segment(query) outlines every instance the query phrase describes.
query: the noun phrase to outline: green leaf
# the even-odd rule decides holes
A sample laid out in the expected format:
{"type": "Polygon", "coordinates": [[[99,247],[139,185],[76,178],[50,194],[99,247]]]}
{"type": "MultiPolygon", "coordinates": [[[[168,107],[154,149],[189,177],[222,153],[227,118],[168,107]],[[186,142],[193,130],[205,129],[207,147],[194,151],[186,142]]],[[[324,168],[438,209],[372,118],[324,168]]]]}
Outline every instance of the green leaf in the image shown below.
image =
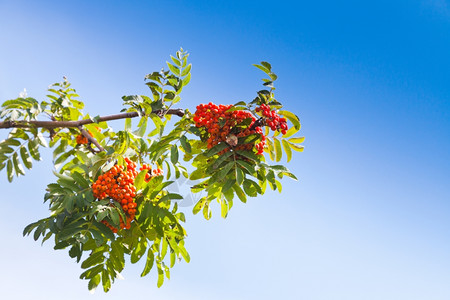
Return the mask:
{"type": "Polygon", "coordinates": [[[93,222],[93,223],[97,228],[103,234],[110,240],[114,241],[115,240],[115,236],[113,232],[107,226],[100,222],[94,221],[93,222]]]}
{"type": "Polygon", "coordinates": [[[209,149],[209,150],[205,152],[206,157],[211,157],[223,150],[229,147],[228,143],[222,142],[209,149]]]}
{"type": "Polygon", "coordinates": [[[69,195],[71,196],[67,196],[64,198],[63,205],[67,212],[72,212],[74,205],[74,200],[75,200],[73,195],[69,195]]]}
{"type": "Polygon", "coordinates": [[[251,197],[255,197],[257,196],[257,192],[256,188],[255,188],[250,180],[245,180],[243,184],[243,187],[246,194],[251,197]]]}
{"type": "Polygon", "coordinates": [[[71,174],[72,176],[72,177],[79,186],[85,189],[90,187],[90,184],[82,174],[76,171],[71,174]]]}
{"type": "Polygon", "coordinates": [[[238,141],[238,143],[239,145],[244,144],[252,143],[261,138],[261,135],[258,133],[254,133],[256,134],[251,134],[247,136],[239,138],[238,141]]]}
{"type": "Polygon", "coordinates": [[[30,140],[28,143],[28,149],[31,156],[34,160],[39,161],[41,160],[40,156],[38,143],[37,140],[30,140]]]}
{"type": "Polygon", "coordinates": [[[253,174],[255,172],[255,168],[254,165],[250,165],[250,164],[242,160],[237,160],[236,162],[242,167],[250,174],[253,174]]]}
{"type": "Polygon", "coordinates": [[[107,270],[103,270],[102,273],[102,281],[103,289],[105,293],[109,291],[111,287],[111,281],[108,273],[107,270]]]}
{"type": "Polygon", "coordinates": [[[289,144],[286,140],[283,139],[282,142],[283,148],[287,156],[287,162],[289,162],[291,160],[292,156],[292,151],[289,144]]]}
{"type": "Polygon", "coordinates": [[[268,74],[272,81],[274,81],[278,78],[276,74],[272,72],[268,73],[268,74]]]}
{"type": "Polygon", "coordinates": [[[22,174],[20,175],[25,175],[25,171],[22,165],[22,163],[21,165],[18,158],[18,154],[16,151],[13,155],[13,161],[14,169],[17,175],[22,174]]]}
{"type": "Polygon", "coordinates": [[[104,260],[105,258],[102,251],[91,254],[86,260],[82,261],[81,268],[86,269],[91,267],[95,265],[101,264],[104,260]]]}
{"type": "Polygon", "coordinates": [[[80,188],[76,185],[74,180],[73,179],[69,180],[63,179],[59,179],[58,182],[60,185],[73,191],[74,192],[76,192],[80,190],[80,188]]]}
{"type": "Polygon", "coordinates": [[[206,197],[203,197],[194,205],[193,212],[194,215],[201,211],[206,203],[207,199],[206,197]]]}
{"type": "Polygon", "coordinates": [[[217,179],[220,180],[222,180],[230,171],[235,165],[234,161],[230,161],[219,171],[217,179]]]}
{"type": "Polygon", "coordinates": [[[267,62],[263,61],[261,63],[262,67],[263,66],[270,71],[271,71],[271,64],[267,62]]]}
{"type": "Polygon", "coordinates": [[[170,56],[171,60],[179,67],[181,67],[181,63],[180,60],[176,58],[171,55],[170,56]]]}
{"type": "Polygon", "coordinates": [[[21,145],[20,141],[17,140],[12,138],[9,138],[5,140],[2,144],[7,145],[15,146],[19,146],[21,145]]]}
{"type": "Polygon", "coordinates": [[[289,141],[290,143],[294,143],[297,144],[302,143],[305,139],[305,137],[292,137],[294,138],[290,138],[289,141]]]}
{"type": "Polygon", "coordinates": [[[157,268],[158,275],[157,286],[158,288],[161,287],[164,281],[164,272],[159,264],[158,263],[157,268]]]}
{"type": "Polygon", "coordinates": [[[55,171],[53,171],[53,174],[60,179],[62,179],[70,181],[72,180],[72,178],[64,174],[59,173],[55,171]]]}
{"type": "Polygon", "coordinates": [[[297,181],[298,180],[297,178],[293,173],[289,172],[282,172],[282,174],[287,176],[297,181]]]}
{"type": "Polygon", "coordinates": [[[80,279],[88,279],[92,278],[103,270],[103,265],[101,264],[87,270],[80,275],[80,279]]]}
{"type": "Polygon", "coordinates": [[[192,65],[190,64],[188,65],[187,66],[183,71],[182,70],[181,77],[185,76],[190,72],[192,65]]]}
{"type": "Polygon", "coordinates": [[[13,168],[12,162],[13,161],[9,160],[7,162],[7,177],[9,182],[12,182],[13,178],[13,174],[14,175],[12,170],[13,168]]]}
{"type": "Polygon", "coordinates": [[[175,144],[171,146],[171,162],[175,165],[178,161],[179,157],[178,148],[175,144]]]}
{"type": "Polygon", "coordinates": [[[280,139],[274,138],[275,154],[276,160],[277,162],[281,160],[282,156],[282,149],[281,144],[279,140],[280,139]]]}
{"type": "Polygon", "coordinates": [[[269,72],[271,71],[264,66],[259,65],[255,64],[252,65],[254,66],[261,70],[267,74],[271,73],[269,72]]]}
{"type": "Polygon", "coordinates": [[[59,240],[63,241],[71,238],[76,234],[85,229],[81,227],[70,227],[63,230],[57,235],[58,239],[59,240]]]}
{"type": "Polygon", "coordinates": [[[168,241],[170,246],[173,251],[173,252],[178,253],[179,253],[179,249],[178,245],[175,240],[176,239],[171,238],[167,238],[168,241]]]}
{"type": "Polygon", "coordinates": [[[176,193],[169,193],[165,195],[158,201],[161,203],[168,200],[180,200],[184,198],[180,195],[176,193]]]}
{"type": "Polygon", "coordinates": [[[149,170],[145,169],[138,174],[134,181],[134,184],[136,188],[136,190],[140,190],[142,188],[143,184],[145,181],[145,177],[149,170]]]}
{"type": "Polygon", "coordinates": [[[223,195],[224,195],[226,200],[228,201],[229,207],[230,209],[232,205],[233,206],[234,193],[232,189],[229,189],[226,191],[224,193],[222,189],[223,195]]]}
{"type": "Polygon", "coordinates": [[[32,223],[26,226],[23,231],[23,236],[28,235],[32,232],[32,230],[38,226],[39,226],[39,221],[32,223]]]}
{"type": "Polygon", "coordinates": [[[250,179],[246,179],[246,181],[247,181],[253,185],[253,186],[256,190],[258,194],[262,194],[264,193],[260,185],[254,181],[250,179]]]}
{"type": "Polygon", "coordinates": [[[33,237],[36,242],[41,234],[45,234],[45,232],[46,228],[47,228],[45,223],[41,223],[36,229],[34,234],[33,237]]]}
{"type": "Polygon", "coordinates": [[[240,168],[236,168],[236,181],[238,185],[242,185],[242,184],[244,180],[245,176],[243,172],[240,168]]]}
{"type": "Polygon", "coordinates": [[[167,63],[167,64],[171,72],[175,75],[179,77],[180,77],[180,69],[174,65],[168,62],[167,63]]]}
{"type": "Polygon", "coordinates": [[[190,257],[187,251],[184,246],[184,241],[180,241],[179,245],[180,253],[186,262],[189,263],[190,261],[190,257]]]}
{"type": "MultiPolygon", "coordinates": [[[[231,107],[227,110],[225,111],[228,112],[239,111],[243,110],[247,110],[247,106],[246,108],[245,103],[244,101],[244,106],[239,105],[235,105],[231,107]]],[[[222,124],[221,126],[223,126],[222,124]]]]}
{"type": "Polygon", "coordinates": [[[191,78],[191,73],[188,73],[186,77],[182,79],[183,86],[185,86],[190,82],[191,78]]]}
{"type": "Polygon", "coordinates": [[[114,264],[117,271],[120,272],[122,271],[125,265],[124,252],[124,247],[121,243],[121,242],[116,241],[111,243],[111,247],[110,258],[114,264]]]}
{"type": "Polygon", "coordinates": [[[222,199],[220,203],[221,205],[221,216],[222,218],[226,218],[229,210],[229,208],[227,204],[227,201],[224,199],[222,199]]]}
{"type": "Polygon", "coordinates": [[[95,290],[98,286],[101,280],[101,277],[99,273],[92,278],[90,280],[88,284],[88,288],[90,292],[95,291],[95,290]]]}
{"type": "Polygon", "coordinates": [[[244,192],[239,186],[235,184],[233,187],[233,188],[236,193],[236,194],[241,201],[241,202],[246,203],[247,199],[246,200],[246,196],[244,192]]]}
{"type": "Polygon", "coordinates": [[[0,149],[0,153],[1,153],[5,154],[4,153],[8,154],[9,153],[13,153],[14,151],[14,149],[8,146],[4,146],[4,144],[0,149]]]}
{"type": "Polygon", "coordinates": [[[130,260],[133,264],[138,262],[145,253],[147,248],[147,242],[145,238],[141,240],[140,240],[134,249],[131,254],[131,258],[130,260]]]}
{"type": "Polygon", "coordinates": [[[111,209],[110,211],[109,209],[109,214],[108,214],[113,224],[118,227],[120,223],[120,217],[119,212],[115,209],[111,209]]]}
{"type": "Polygon", "coordinates": [[[250,151],[249,151],[240,150],[235,152],[240,155],[256,162],[258,162],[260,161],[260,157],[259,157],[254,153],[250,151]]]}
{"type": "Polygon", "coordinates": [[[206,176],[205,171],[204,173],[204,169],[197,169],[195,170],[190,174],[189,179],[192,180],[197,180],[203,178],[207,177],[206,176]]]}
{"type": "Polygon", "coordinates": [[[192,151],[191,145],[190,145],[189,141],[185,135],[183,135],[182,137],[181,135],[180,142],[181,144],[186,153],[191,153],[192,151]]]}
{"type": "Polygon", "coordinates": [[[97,246],[99,246],[104,243],[104,239],[100,231],[98,231],[92,228],[89,229],[89,230],[93,237],[95,241],[97,246]]]}
{"type": "Polygon", "coordinates": [[[227,191],[235,184],[236,180],[233,178],[234,179],[228,179],[225,183],[222,188],[222,193],[228,192],[227,191]]]}
{"type": "Polygon", "coordinates": [[[147,275],[151,270],[153,266],[154,262],[154,254],[151,248],[149,248],[148,251],[146,263],[144,269],[141,274],[141,277],[143,277],[147,275]]]}
{"type": "Polygon", "coordinates": [[[290,147],[295,151],[299,152],[303,152],[304,150],[304,146],[300,146],[290,143],[289,142],[290,147]]]}
{"type": "Polygon", "coordinates": [[[275,149],[274,144],[272,140],[272,138],[268,137],[266,140],[267,144],[267,148],[264,150],[269,153],[269,158],[273,161],[275,161],[275,149]]]}
{"type": "Polygon", "coordinates": [[[212,168],[208,168],[208,172],[214,171],[215,170],[220,167],[221,164],[233,154],[233,152],[229,151],[219,156],[217,160],[215,161],[211,167],[212,168]]]}
{"type": "Polygon", "coordinates": [[[168,243],[166,239],[164,237],[162,240],[161,250],[160,255],[163,260],[165,256],[166,256],[168,248],[168,243]]]}

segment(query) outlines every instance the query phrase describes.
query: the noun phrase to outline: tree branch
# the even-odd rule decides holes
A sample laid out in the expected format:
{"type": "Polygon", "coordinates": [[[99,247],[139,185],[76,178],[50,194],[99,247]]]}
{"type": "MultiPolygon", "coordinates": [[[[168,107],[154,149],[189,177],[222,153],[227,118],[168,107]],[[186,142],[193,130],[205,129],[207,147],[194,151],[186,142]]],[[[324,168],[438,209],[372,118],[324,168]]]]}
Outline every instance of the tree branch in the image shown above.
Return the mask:
{"type": "MultiPolygon", "coordinates": [[[[6,121],[0,122],[0,129],[15,128],[30,128],[30,127],[51,129],[56,128],[67,128],[76,127],[78,128],[83,125],[101,122],[121,119],[134,118],[140,115],[136,112],[130,112],[124,113],[100,117],[95,120],[91,119],[85,119],[77,121],[40,121],[36,120],[26,121],[6,121]]],[[[159,115],[164,114],[176,115],[180,117],[184,117],[184,110],[180,109],[169,109],[167,110],[159,110],[152,112],[159,116],[159,115]]]]}
{"type": "MultiPolygon", "coordinates": [[[[82,126],[78,126],[78,128],[83,136],[87,138],[89,142],[89,143],[93,143],[99,150],[100,152],[105,150],[104,149],[100,144],[99,144],[97,140],[90,135],[82,126]]],[[[92,152],[96,151],[95,150],[91,148],[89,150],[92,152]]]]}

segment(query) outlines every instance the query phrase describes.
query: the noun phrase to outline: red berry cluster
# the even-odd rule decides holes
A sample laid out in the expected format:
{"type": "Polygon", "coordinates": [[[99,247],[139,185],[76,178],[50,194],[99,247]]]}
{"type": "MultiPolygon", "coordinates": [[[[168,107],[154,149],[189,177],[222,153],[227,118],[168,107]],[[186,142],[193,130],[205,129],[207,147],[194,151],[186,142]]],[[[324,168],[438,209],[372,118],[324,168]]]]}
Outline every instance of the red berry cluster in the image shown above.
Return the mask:
{"type": "Polygon", "coordinates": [[[265,119],[265,124],[270,127],[272,131],[280,130],[280,132],[284,135],[288,129],[288,127],[287,122],[285,118],[281,118],[274,110],[271,110],[270,106],[265,104],[262,104],[254,110],[259,113],[261,111],[262,115],[265,119]]]}
{"type": "Polygon", "coordinates": [[[157,168],[152,170],[152,168],[151,166],[147,164],[143,164],[140,168],[140,171],[144,170],[148,170],[147,174],[145,176],[145,181],[148,182],[154,177],[157,176],[161,176],[163,175],[163,171],[161,168],[157,168]]]}
{"type": "MultiPolygon", "coordinates": [[[[137,175],[136,164],[127,158],[125,158],[126,168],[124,166],[118,165],[113,166],[109,171],[99,176],[96,182],[92,186],[94,198],[95,197],[100,200],[104,199],[108,197],[113,200],[119,203],[124,211],[126,216],[126,220],[120,219],[120,229],[129,229],[132,221],[135,216],[137,204],[133,201],[136,194],[136,189],[134,185],[134,180],[137,175]]],[[[117,232],[117,228],[114,227],[106,221],[101,221],[110,228],[113,232],[117,232]]]]}
{"type": "MultiPolygon", "coordinates": [[[[265,143],[265,137],[260,126],[251,126],[255,123],[256,119],[250,112],[241,110],[232,111],[228,111],[233,105],[216,105],[210,102],[209,104],[201,104],[196,107],[197,109],[193,117],[196,127],[204,127],[208,133],[207,146],[209,149],[221,142],[226,142],[236,150],[252,150],[254,146],[259,154],[262,154],[265,143]],[[262,136],[262,141],[255,145],[251,144],[237,144],[237,138],[247,136],[254,133],[258,133],[262,136]],[[251,119],[251,123],[244,127],[239,126],[245,119],[251,119]]],[[[223,150],[220,154],[231,149],[230,148],[223,150]]]]}

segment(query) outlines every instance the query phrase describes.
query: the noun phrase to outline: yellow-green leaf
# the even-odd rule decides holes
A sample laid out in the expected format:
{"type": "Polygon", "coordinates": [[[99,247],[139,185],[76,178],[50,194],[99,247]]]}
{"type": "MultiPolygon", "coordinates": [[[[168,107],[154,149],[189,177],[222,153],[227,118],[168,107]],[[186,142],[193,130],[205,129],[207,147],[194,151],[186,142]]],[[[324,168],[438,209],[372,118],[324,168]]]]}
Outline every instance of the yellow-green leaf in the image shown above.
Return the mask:
{"type": "Polygon", "coordinates": [[[281,160],[282,156],[282,149],[280,141],[276,138],[274,138],[275,153],[276,159],[277,162],[281,160]]]}
{"type": "Polygon", "coordinates": [[[289,143],[290,147],[295,151],[299,152],[303,152],[304,148],[303,146],[299,146],[291,143],[289,143]]]}
{"type": "Polygon", "coordinates": [[[292,156],[292,151],[289,144],[286,140],[283,139],[282,142],[283,148],[287,156],[287,162],[289,162],[291,160],[292,156]]]}
{"type": "Polygon", "coordinates": [[[290,138],[289,141],[289,142],[297,144],[302,143],[305,139],[305,137],[292,137],[294,138],[290,138]]]}

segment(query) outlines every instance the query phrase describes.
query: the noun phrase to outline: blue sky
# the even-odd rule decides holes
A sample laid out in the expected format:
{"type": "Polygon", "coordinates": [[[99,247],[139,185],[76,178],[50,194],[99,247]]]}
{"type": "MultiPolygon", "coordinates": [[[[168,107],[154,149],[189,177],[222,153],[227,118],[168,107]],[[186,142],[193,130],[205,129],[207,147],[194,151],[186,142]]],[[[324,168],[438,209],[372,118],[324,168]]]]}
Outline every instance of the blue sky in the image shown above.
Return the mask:
{"type": "Polygon", "coordinates": [[[141,266],[130,266],[108,295],[99,290],[93,295],[88,294],[85,282],[78,279],[80,268],[64,251],[52,251],[50,243],[42,247],[31,238],[21,238],[24,225],[48,214],[42,201],[45,185],[53,180],[50,155],[27,175],[7,184],[6,176],[0,176],[2,208],[0,231],[3,237],[0,253],[2,294],[11,299],[121,299],[125,296],[159,299],[283,299],[325,300],[396,299],[450,299],[450,293],[450,55],[450,2],[441,0],[405,1],[216,1],[23,1],[2,0],[0,4],[0,101],[15,98],[25,87],[29,95],[43,100],[47,86],[67,76],[86,104],[86,111],[93,115],[119,112],[121,108],[121,96],[129,94],[149,94],[142,76],[164,66],[165,62],[180,46],[189,51],[193,66],[191,83],[183,92],[182,106],[192,109],[202,102],[230,103],[252,99],[260,86],[261,72],[250,65],[264,60],[269,61],[278,77],[276,97],[301,118],[305,152],[296,154],[288,166],[300,180],[296,182],[285,180],[282,194],[272,193],[235,206],[225,221],[216,214],[210,222],[189,213],[192,207],[187,207],[188,248],[192,263],[180,263],[171,271],[172,279],[157,290],[154,272],[144,279],[139,277],[141,266]]]}

